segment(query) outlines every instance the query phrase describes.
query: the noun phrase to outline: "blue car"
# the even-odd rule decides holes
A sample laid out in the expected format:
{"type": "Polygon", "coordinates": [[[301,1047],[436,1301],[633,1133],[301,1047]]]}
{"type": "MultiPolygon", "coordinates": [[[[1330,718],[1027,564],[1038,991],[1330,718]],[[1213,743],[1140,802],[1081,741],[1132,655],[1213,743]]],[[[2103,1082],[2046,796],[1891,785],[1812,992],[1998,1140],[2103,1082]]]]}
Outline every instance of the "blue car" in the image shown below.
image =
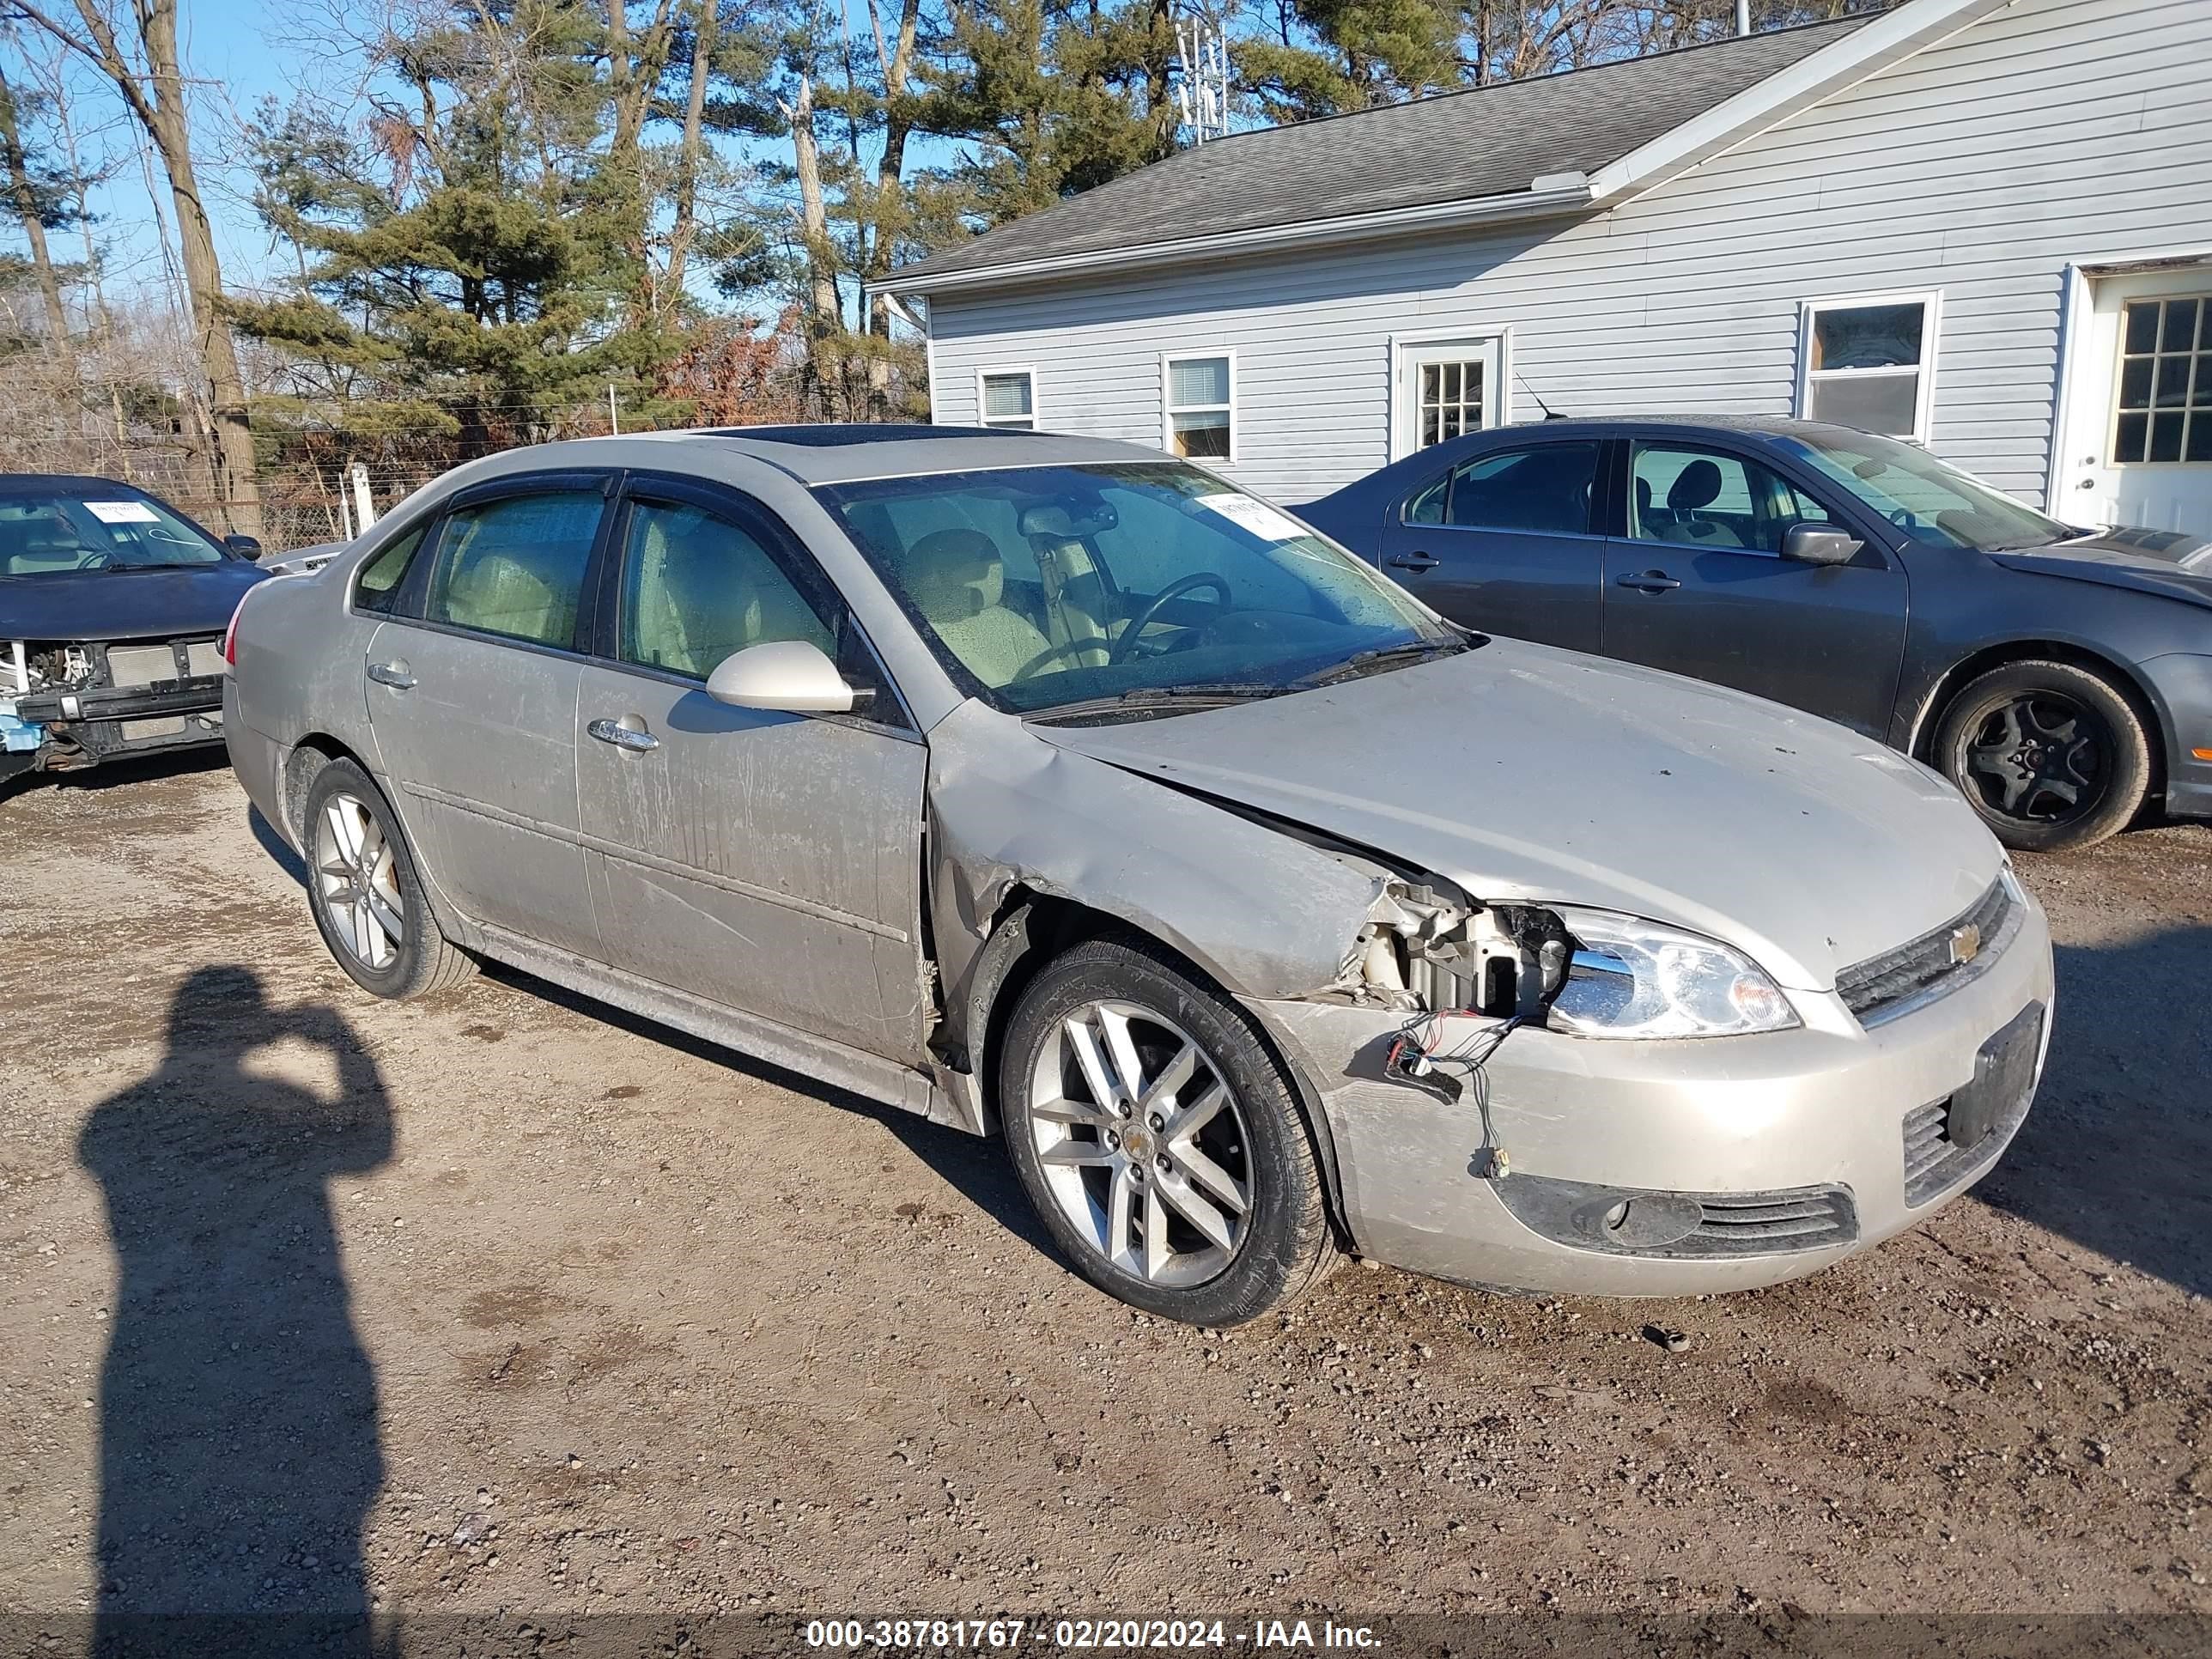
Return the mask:
{"type": "Polygon", "coordinates": [[[2008,847],[2050,852],[2094,843],[2160,807],[2174,817],[2212,817],[2212,546],[2188,534],[2063,525],[1907,443],[1838,427],[1781,419],[1563,419],[1488,430],[1437,444],[1297,511],[1308,522],[1382,568],[1448,618],[1474,628],[1655,667],[1746,690],[1844,724],[1926,762],[1950,779],[2008,847]]]}
{"type": "Polygon", "coordinates": [[[30,770],[77,771],[122,755],[222,742],[222,635],[243,594],[266,574],[255,565],[260,545],[249,537],[218,538],[137,486],[86,476],[0,475],[0,779],[30,770]]]}

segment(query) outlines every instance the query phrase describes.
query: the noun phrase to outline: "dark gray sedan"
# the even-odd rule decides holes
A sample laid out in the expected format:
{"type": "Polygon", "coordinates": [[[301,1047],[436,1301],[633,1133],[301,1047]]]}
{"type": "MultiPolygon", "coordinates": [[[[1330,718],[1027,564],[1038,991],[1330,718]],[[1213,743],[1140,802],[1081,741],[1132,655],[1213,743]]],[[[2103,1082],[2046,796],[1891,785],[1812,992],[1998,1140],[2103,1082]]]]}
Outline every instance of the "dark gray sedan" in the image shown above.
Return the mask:
{"type": "Polygon", "coordinates": [[[1932,763],[1957,785],[2007,844],[2042,852],[2086,845],[2118,832],[2152,804],[2177,817],[2212,817],[2212,544],[2159,532],[2087,530],[2058,523],[1910,445],[1840,428],[1791,421],[1563,420],[1488,431],[1424,450],[1304,508],[1300,516],[1384,569],[1443,614],[1469,625],[1676,672],[1755,693],[1837,720],[1932,763]]]}

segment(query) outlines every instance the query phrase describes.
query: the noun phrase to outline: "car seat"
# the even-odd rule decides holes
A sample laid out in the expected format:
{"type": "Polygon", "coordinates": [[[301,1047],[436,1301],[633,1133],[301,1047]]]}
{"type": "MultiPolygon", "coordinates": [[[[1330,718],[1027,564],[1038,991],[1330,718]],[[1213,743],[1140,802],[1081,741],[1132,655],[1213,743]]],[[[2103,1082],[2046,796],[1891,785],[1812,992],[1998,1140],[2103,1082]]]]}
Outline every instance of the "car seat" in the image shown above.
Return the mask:
{"type": "Polygon", "coordinates": [[[924,536],[908,550],[902,561],[904,582],[912,602],[955,657],[984,684],[996,690],[1034,672],[1054,656],[1054,646],[1031,620],[1004,605],[1004,557],[994,542],[980,530],[949,528],[924,536]]]}
{"type": "MultiPolygon", "coordinates": [[[[1725,485],[1720,465],[1709,459],[1698,459],[1684,468],[1670,487],[1668,499],[1668,518],[1650,526],[1662,539],[1680,543],[1742,548],[1745,544],[1740,535],[1726,525],[1695,516],[1718,499],[1725,485]]],[[[1639,477],[1639,504],[1644,503],[1649,485],[1639,477]]]]}

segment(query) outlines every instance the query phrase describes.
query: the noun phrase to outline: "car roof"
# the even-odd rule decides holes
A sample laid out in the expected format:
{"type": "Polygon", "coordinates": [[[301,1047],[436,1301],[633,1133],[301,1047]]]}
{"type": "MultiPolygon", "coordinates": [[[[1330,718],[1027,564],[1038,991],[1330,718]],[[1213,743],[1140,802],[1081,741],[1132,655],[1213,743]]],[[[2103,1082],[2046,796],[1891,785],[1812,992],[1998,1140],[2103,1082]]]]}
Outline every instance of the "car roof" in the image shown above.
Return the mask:
{"type": "Polygon", "coordinates": [[[24,473],[0,473],[0,495],[57,493],[125,492],[140,496],[149,493],[138,485],[109,478],[88,475],[24,473]]]}
{"type": "Polygon", "coordinates": [[[1490,428],[1481,435],[1487,437],[1507,433],[1524,434],[1533,432],[1564,436],[1577,431],[1607,434],[1634,428],[1722,432],[1741,437],[1784,438],[1820,436],[1837,439],[1865,435],[1831,423],[1783,416],[1672,413],[1555,417],[1490,428]]]}
{"type": "MultiPolygon", "coordinates": [[[[944,425],[824,424],[702,428],[641,434],[647,442],[686,447],[706,447],[769,464],[808,487],[886,477],[1038,465],[1163,462],[1168,459],[1159,450],[1120,441],[1018,430],[944,425]]],[[[573,453],[606,440],[583,440],[561,447],[573,453]]]]}

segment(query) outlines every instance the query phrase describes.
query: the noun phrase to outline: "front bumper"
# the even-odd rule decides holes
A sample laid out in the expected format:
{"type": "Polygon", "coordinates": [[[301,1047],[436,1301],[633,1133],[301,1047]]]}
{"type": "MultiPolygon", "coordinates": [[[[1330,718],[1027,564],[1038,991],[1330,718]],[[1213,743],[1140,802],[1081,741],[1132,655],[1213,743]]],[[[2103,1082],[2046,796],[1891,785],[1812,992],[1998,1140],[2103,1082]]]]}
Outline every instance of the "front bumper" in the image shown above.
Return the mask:
{"type": "MultiPolygon", "coordinates": [[[[1495,1142],[1487,1142],[1472,1091],[1449,1103],[1385,1078],[1382,1060],[1404,1017],[1347,1006],[1292,1001],[1247,1001],[1312,1086],[1334,1145],[1344,1214],[1359,1250],[1399,1267],[1469,1284],[1553,1294],[1671,1296],[1755,1288],[1813,1273],[1923,1219],[1988,1172],[2016,1133],[2047,1051],[2054,969],[2046,920],[2029,897],[2018,926],[1980,975],[1905,1016],[1864,1030],[1836,997],[1796,994],[1803,1029],[1752,1037],[1647,1042],[1581,1039],[1534,1028],[1512,1033],[1487,1066],[1495,1142]],[[1637,1234],[1562,1240],[1572,1229],[1546,1221],[1605,1212],[1607,1194],[1713,1200],[1710,1211],[1758,1218],[1818,1210],[1849,1217],[1812,1248],[1785,1227],[1771,1252],[1735,1240],[1728,1249],[1638,1248],[1637,1234]],[[1929,1113],[1974,1086],[1988,1045],[2036,1004],[2043,1010],[2025,1093],[1983,1139],[1941,1165],[1935,1190],[1928,1188],[1929,1113]],[[1487,1174],[1493,1145],[1508,1152],[1511,1173],[1495,1183],[1487,1174]],[[1919,1172],[1909,1199],[1907,1157],[1919,1172]]],[[[1490,1022],[1448,1019],[1470,1036],[1490,1022]]]]}
{"type": "Polygon", "coordinates": [[[134,685],[94,685],[40,691],[13,700],[15,718],[26,726],[40,729],[42,741],[34,763],[46,770],[82,769],[117,756],[221,742],[223,735],[222,707],[226,675],[216,672],[134,685]]]}
{"type": "Polygon", "coordinates": [[[2156,703],[2166,734],[2166,804],[2167,813],[2175,818],[2212,818],[2212,760],[2197,758],[2200,750],[2212,752],[2212,655],[2183,653],[2156,657],[2139,665],[2156,703]]]}

